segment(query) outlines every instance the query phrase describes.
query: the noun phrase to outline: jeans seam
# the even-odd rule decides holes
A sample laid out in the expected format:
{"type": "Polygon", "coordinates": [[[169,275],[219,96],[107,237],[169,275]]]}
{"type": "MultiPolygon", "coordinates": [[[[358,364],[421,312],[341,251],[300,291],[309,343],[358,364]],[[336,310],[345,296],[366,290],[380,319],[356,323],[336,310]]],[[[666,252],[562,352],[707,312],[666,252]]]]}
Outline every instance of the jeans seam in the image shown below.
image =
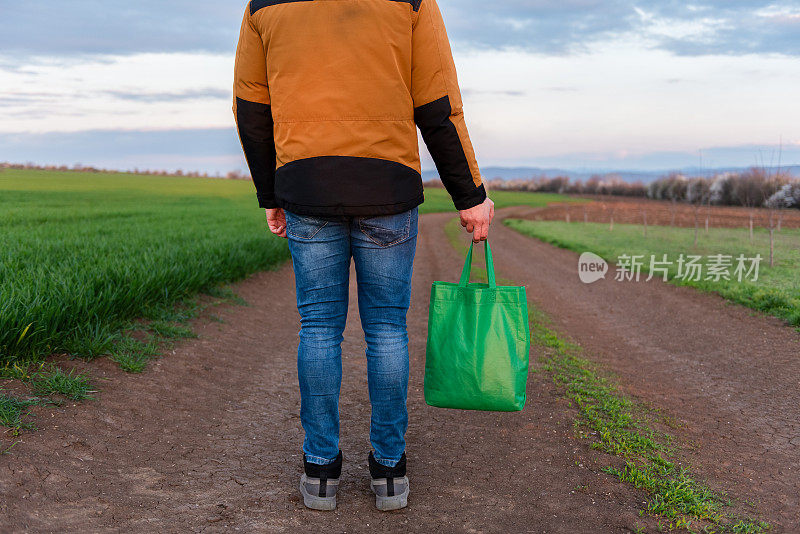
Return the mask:
{"type": "Polygon", "coordinates": [[[296,239],[305,240],[307,241],[313,239],[321,230],[327,226],[329,221],[325,221],[311,236],[305,237],[300,236],[287,229],[287,233],[289,234],[296,239]]]}
{"type": "Polygon", "coordinates": [[[382,248],[388,248],[392,246],[400,243],[410,238],[410,228],[412,215],[411,210],[409,210],[407,220],[405,225],[404,232],[403,236],[396,240],[390,243],[384,245],[384,244],[379,243],[374,239],[364,230],[363,224],[363,218],[359,220],[359,228],[364,235],[371,241],[382,248]]]}

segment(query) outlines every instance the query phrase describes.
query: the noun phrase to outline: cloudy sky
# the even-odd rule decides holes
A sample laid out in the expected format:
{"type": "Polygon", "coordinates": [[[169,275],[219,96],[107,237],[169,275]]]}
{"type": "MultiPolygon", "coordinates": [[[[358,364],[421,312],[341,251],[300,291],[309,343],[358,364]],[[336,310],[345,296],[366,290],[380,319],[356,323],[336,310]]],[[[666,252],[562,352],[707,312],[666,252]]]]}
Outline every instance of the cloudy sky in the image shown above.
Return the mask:
{"type": "MultiPolygon", "coordinates": [[[[740,166],[775,163],[781,141],[783,163],[800,163],[800,106],[797,95],[800,78],[800,0],[757,1],[739,0],[439,0],[454,48],[470,129],[482,166],[533,166],[577,169],[665,169],[692,166],[740,166]]],[[[140,0],[126,3],[95,0],[0,0],[0,161],[91,164],[116,168],[179,168],[223,173],[244,167],[230,109],[233,59],[244,2],[220,0],[140,0]]]]}

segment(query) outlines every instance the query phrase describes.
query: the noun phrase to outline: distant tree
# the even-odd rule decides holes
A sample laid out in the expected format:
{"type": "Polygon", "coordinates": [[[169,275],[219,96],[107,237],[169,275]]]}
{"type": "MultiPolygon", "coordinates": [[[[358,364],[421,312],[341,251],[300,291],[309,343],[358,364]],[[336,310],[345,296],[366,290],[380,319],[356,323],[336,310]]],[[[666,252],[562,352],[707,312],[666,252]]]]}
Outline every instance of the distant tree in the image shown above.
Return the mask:
{"type": "Polygon", "coordinates": [[[577,180],[570,183],[567,190],[567,193],[572,194],[585,194],[584,184],[581,180],[577,180]]]}
{"type": "Polygon", "coordinates": [[[734,195],[734,187],[735,175],[731,173],[724,173],[715,177],[712,182],[710,190],[712,203],[718,205],[731,205],[735,204],[734,195]]]}
{"type": "Polygon", "coordinates": [[[795,181],[785,184],[767,200],[767,206],[773,206],[778,209],[783,208],[800,208],[800,181],[795,181]]]}
{"type": "Polygon", "coordinates": [[[541,179],[539,184],[538,191],[552,193],[563,193],[567,188],[569,184],[569,178],[561,176],[550,179],[541,179]]]}
{"type": "Polygon", "coordinates": [[[671,201],[671,221],[670,225],[674,227],[677,210],[677,202],[685,200],[688,184],[688,179],[683,175],[679,173],[672,173],[666,178],[664,190],[663,191],[664,199],[671,201]]]}
{"type": "Polygon", "coordinates": [[[592,175],[586,183],[584,187],[585,193],[591,195],[600,194],[602,178],[598,175],[592,175]]]}
{"type": "Polygon", "coordinates": [[[637,181],[632,183],[627,184],[627,196],[630,196],[643,198],[647,196],[647,188],[642,181],[637,181]]]}
{"type": "Polygon", "coordinates": [[[755,167],[736,177],[733,184],[733,197],[739,205],[751,208],[758,206],[765,200],[765,192],[767,188],[767,174],[765,170],[755,167]]]}

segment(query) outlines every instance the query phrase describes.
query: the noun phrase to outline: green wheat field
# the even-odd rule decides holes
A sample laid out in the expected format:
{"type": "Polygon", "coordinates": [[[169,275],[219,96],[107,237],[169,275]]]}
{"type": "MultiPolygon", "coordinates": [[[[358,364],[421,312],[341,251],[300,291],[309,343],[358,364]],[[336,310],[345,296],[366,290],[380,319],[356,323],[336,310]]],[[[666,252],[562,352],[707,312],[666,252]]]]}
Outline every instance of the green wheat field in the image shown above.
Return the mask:
{"type": "MultiPolygon", "coordinates": [[[[268,233],[263,210],[258,209],[253,187],[248,181],[24,170],[6,170],[0,174],[0,367],[19,361],[35,361],[55,352],[90,357],[108,353],[120,331],[129,326],[132,319],[160,317],[164,309],[184,299],[258,271],[272,268],[289,258],[286,242],[268,233]]],[[[520,205],[540,206],[565,199],[556,195],[499,192],[493,196],[497,206],[520,205]]],[[[429,189],[422,212],[438,212],[455,210],[445,190],[429,189]]]]}

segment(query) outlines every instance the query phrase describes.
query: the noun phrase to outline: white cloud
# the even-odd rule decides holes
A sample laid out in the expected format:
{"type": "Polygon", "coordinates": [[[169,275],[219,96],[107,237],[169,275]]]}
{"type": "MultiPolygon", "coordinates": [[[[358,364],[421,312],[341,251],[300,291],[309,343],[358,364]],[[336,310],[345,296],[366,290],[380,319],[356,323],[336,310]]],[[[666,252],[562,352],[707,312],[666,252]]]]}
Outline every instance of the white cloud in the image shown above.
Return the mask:
{"type": "Polygon", "coordinates": [[[518,163],[535,163],[537,158],[574,153],[608,154],[623,150],[631,154],[640,154],[656,151],[696,151],[703,147],[758,144],[776,144],[779,138],[800,138],[800,107],[792,105],[800,72],[800,62],[786,57],[740,56],[677,57],[664,51],[647,49],[635,41],[622,41],[596,48],[592,54],[566,57],[556,57],[518,52],[480,52],[457,55],[462,85],[474,89],[465,97],[467,119],[483,164],[518,163]],[[488,91],[499,89],[520,92],[525,96],[496,97],[488,91]]]}
{"type": "Polygon", "coordinates": [[[9,89],[0,93],[0,98],[21,98],[14,106],[0,106],[0,132],[78,131],[102,128],[142,129],[196,128],[223,127],[232,125],[231,100],[231,93],[233,70],[232,57],[227,55],[177,53],[173,54],[147,54],[62,61],[44,58],[21,70],[0,70],[0,86],[9,89]],[[147,98],[156,95],[162,98],[147,98]]]}

